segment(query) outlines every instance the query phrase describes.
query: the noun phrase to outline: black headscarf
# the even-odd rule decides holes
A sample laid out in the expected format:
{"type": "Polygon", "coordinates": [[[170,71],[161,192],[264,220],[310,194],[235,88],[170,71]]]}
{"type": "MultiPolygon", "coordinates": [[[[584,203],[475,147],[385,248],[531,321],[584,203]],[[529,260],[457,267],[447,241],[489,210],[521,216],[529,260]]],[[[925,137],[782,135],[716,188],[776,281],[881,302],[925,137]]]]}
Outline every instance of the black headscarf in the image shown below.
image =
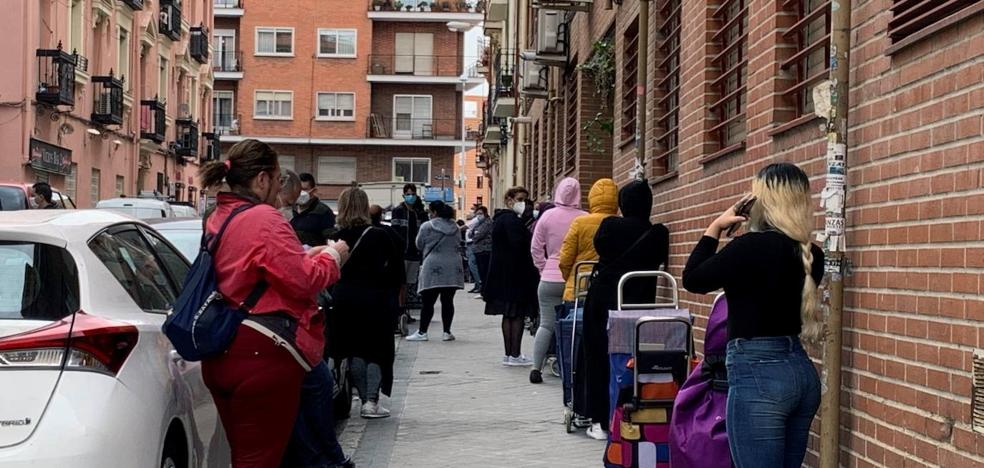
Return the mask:
{"type": "Polygon", "coordinates": [[[644,181],[636,180],[623,187],[619,192],[618,201],[623,217],[644,218],[648,220],[651,214],[653,202],[653,196],[652,191],[648,183],[644,181]]]}

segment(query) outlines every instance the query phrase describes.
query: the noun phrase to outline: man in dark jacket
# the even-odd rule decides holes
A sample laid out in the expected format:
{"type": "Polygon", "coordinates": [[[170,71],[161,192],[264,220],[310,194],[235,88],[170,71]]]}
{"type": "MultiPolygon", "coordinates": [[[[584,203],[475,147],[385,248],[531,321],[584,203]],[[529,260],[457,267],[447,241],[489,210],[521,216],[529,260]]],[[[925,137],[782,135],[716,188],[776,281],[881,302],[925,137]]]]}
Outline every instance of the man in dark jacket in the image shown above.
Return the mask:
{"type": "Polygon", "coordinates": [[[481,294],[481,286],[484,285],[488,274],[489,263],[492,249],[492,235],[493,221],[489,218],[488,208],[481,206],[476,209],[476,216],[475,223],[471,229],[471,238],[472,242],[470,247],[475,257],[479,279],[477,282],[478,288],[478,293],[481,294]]]}
{"type": "Polygon", "coordinates": [[[309,173],[303,173],[299,175],[301,186],[301,191],[290,222],[302,243],[311,246],[326,245],[328,238],[335,232],[335,215],[330,207],[322,203],[316,195],[316,186],[314,177],[309,173]]]}
{"type": "Polygon", "coordinates": [[[32,186],[35,204],[36,204],[38,209],[56,209],[58,208],[57,204],[53,202],[53,192],[49,184],[45,182],[38,182],[32,186]]]}
{"type": "Polygon", "coordinates": [[[408,308],[420,308],[416,285],[422,256],[416,245],[416,239],[420,226],[429,220],[422,201],[418,195],[416,186],[411,183],[403,186],[403,202],[392,210],[391,224],[401,237],[402,249],[404,256],[406,283],[404,294],[405,303],[403,305],[408,308]]]}

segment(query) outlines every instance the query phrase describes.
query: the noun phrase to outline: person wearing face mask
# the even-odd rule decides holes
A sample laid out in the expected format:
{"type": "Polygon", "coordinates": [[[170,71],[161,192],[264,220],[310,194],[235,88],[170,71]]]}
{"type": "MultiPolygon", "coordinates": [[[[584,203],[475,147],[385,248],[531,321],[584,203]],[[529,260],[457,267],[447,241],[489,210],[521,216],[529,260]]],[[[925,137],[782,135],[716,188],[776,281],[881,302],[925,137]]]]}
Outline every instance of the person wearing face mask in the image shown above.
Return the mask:
{"type": "Polygon", "coordinates": [[[301,183],[298,175],[294,171],[288,170],[283,170],[283,181],[281,189],[278,195],[278,209],[288,222],[293,219],[294,207],[302,192],[301,187],[301,183]]]}
{"type": "Polygon", "coordinates": [[[327,241],[335,231],[335,214],[326,204],[322,203],[316,194],[316,183],[314,177],[309,173],[303,173],[299,175],[301,190],[295,203],[290,222],[303,244],[311,246],[325,245],[327,241]]]}
{"type": "Polygon", "coordinates": [[[488,278],[488,271],[492,248],[492,237],[493,221],[490,219],[487,207],[479,206],[476,211],[475,223],[471,230],[472,242],[472,249],[475,258],[476,268],[479,278],[479,283],[482,287],[477,291],[479,295],[474,298],[478,299],[482,299],[481,293],[488,278]]]}
{"type": "Polygon", "coordinates": [[[420,250],[416,247],[416,239],[421,225],[429,220],[422,201],[419,196],[418,198],[416,184],[408,183],[403,188],[403,203],[392,209],[391,224],[402,237],[402,244],[401,248],[403,252],[407,284],[403,295],[411,300],[407,302],[417,302],[417,279],[422,258],[420,250]]]}
{"type": "Polygon", "coordinates": [[[419,330],[407,337],[406,341],[428,341],[428,331],[438,297],[441,302],[441,318],[443,330],[442,341],[452,341],[456,339],[451,332],[451,326],[454,315],[454,295],[458,289],[463,289],[464,268],[461,261],[460,244],[460,229],[452,219],[454,210],[442,201],[434,201],[428,206],[433,218],[421,226],[416,241],[417,246],[424,254],[417,288],[423,300],[419,330]]]}
{"type": "Polygon", "coordinates": [[[292,228],[274,206],[281,186],[281,176],[276,151],[256,139],[248,139],[234,145],[229,151],[227,160],[208,163],[199,170],[204,188],[213,189],[226,184],[229,190],[218,193],[215,206],[205,221],[205,232],[213,236],[226,224],[221,243],[213,258],[219,291],[230,304],[240,304],[258,291],[260,297],[239,328],[233,341],[224,353],[202,360],[201,370],[205,385],[210,390],[228,439],[234,468],[271,467],[280,465],[297,416],[301,393],[301,385],[306,373],[322,361],[324,345],[323,318],[318,309],[315,297],[322,290],[339,280],[341,268],[348,256],[348,244],[338,242],[304,251],[292,228]]]}
{"type": "Polygon", "coordinates": [[[53,192],[49,184],[45,182],[38,182],[32,186],[33,196],[31,200],[32,209],[56,209],[58,208],[57,204],[53,202],[53,192]]]}
{"type": "Polygon", "coordinates": [[[502,315],[502,330],[505,354],[502,361],[504,366],[531,366],[532,360],[520,353],[525,319],[534,316],[538,310],[537,288],[539,276],[530,253],[532,235],[519,216],[526,212],[529,193],[524,187],[512,187],[505,194],[505,209],[496,210],[492,232],[492,248],[489,269],[483,287],[483,297],[486,303],[485,315],[502,315]]]}
{"type": "MultiPolygon", "coordinates": [[[[599,262],[594,269],[583,314],[583,352],[585,372],[577,373],[575,387],[585,389],[586,416],[593,421],[587,433],[590,437],[601,440],[607,439],[606,427],[611,417],[611,406],[609,390],[610,369],[607,326],[609,311],[616,308],[618,282],[625,273],[632,271],[657,270],[668,261],[669,233],[665,226],[649,222],[654,198],[648,182],[636,180],[627,184],[618,193],[618,203],[623,217],[614,216],[603,219],[592,241],[599,256],[599,262]]],[[[637,279],[628,283],[623,290],[625,303],[650,303],[655,299],[656,281],[637,279]]]]}

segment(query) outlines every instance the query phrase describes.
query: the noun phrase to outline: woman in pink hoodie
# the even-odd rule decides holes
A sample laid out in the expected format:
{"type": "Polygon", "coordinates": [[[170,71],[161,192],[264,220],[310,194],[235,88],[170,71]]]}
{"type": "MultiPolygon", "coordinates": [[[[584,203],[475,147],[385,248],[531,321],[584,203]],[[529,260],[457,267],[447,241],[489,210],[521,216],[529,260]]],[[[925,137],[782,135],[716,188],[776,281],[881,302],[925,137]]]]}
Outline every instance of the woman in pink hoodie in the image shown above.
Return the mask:
{"type": "Polygon", "coordinates": [[[539,328],[536,333],[534,344],[533,367],[530,374],[530,382],[535,384],[543,381],[541,372],[547,353],[554,338],[554,326],[556,318],[555,308],[562,303],[565,286],[565,280],[559,268],[559,253],[565,237],[574,219],[587,213],[580,209],[581,194],[580,185],[576,179],[567,177],[561,180],[558,184],[553,198],[554,208],[542,214],[537,221],[532,240],[531,249],[534,264],[540,272],[540,280],[538,291],[540,318],[539,328]]]}

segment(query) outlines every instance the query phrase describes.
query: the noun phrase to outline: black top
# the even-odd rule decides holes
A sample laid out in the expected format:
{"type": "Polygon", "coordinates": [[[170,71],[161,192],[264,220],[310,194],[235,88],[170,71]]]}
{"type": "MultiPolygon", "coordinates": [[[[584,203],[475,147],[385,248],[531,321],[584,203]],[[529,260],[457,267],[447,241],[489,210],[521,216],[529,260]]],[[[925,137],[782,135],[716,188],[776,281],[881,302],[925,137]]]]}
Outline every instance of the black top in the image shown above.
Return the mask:
{"type": "MultiPolygon", "coordinates": [[[[683,274],[683,285],[688,291],[703,294],[723,288],[728,300],[729,313],[727,326],[729,339],[799,335],[802,326],[800,314],[803,283],[805,277],[799,243],[778,231],[749,232],[733,240],[717,253],[718,240],[707,236],[702,237],[690,256],[683,274]]],[[[812,276],[818,285],[823,276],[824,254],[821,248],[811,244],[813,257],[812,276]]]]}
{"type": "Polygon", "coordinates": [[[405,260],[410,261],[421,261],[422,257],[421,253],[416,247],[416,238],[420,227],[423,223],[428,221],[428,217],[421,204],[419,202],[410,207],[404,202],[392,209],[391,225],[399,234],[402,238],[402,247],[405,260]]]}
{"type": "Polygon", "coordinates": [[[320,202],[318,198],[313,198],[306,208],[299,212],[294,208],[293,216],[290,222],[302,244],[313,246],[325,245],[328,238],[334,234],[335,228],[335,216],[331,208],[320,202]]]}
{"type": "Polygon", "coordinates": [[[487,278],[483,285],[482,292],[485,302],[498,301],[521,304],[537,304],[537,290],[539,282],[539,274],[533,262],[530,250],[532,235],[525,227],[520,217],[510,209],[500,209],[495,212],[492,230],[492,249],[487,278]]]}

